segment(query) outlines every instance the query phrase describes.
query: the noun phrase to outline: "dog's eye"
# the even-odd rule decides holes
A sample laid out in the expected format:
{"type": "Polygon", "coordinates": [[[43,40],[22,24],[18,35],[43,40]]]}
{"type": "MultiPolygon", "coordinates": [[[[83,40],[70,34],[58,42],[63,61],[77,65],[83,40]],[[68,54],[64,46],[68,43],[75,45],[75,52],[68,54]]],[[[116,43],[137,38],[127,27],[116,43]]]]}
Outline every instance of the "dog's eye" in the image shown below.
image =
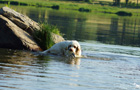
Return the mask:
{"type": "Polygon", "coordinates": [[[76,48],[76,46],[73,47],[76,48]]]}

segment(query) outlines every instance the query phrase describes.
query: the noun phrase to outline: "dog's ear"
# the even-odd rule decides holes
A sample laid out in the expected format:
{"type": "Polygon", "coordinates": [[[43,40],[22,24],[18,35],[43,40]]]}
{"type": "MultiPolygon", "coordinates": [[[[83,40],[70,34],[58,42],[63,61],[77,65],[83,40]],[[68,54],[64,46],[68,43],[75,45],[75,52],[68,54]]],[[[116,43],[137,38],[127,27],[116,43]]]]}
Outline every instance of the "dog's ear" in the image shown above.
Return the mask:
{"type": "Polygon", "coordinates": [[[81,56],[81,47],[79,45],[76,49],[76,55],[81,56]]]}

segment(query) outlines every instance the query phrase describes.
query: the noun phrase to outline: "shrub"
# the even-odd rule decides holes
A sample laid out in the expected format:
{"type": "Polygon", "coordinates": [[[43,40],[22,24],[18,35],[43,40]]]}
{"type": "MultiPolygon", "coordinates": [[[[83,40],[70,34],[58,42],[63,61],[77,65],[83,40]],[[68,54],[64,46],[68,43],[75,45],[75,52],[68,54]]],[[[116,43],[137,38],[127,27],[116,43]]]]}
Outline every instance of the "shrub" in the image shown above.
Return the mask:
{"type": "Polygon", "coordinates": [[[94,1],[90,0],[84,0],[85,2],[92,3],[94,1]]]}
{"type": "Polygon", "coordinates": [[[40,31],[36,31],[34,34],[34,38],[40,47],[44,50],[49,49],[53,44],[54,46],[54,43],[52,39],[52,33],[54,33],[60,35],[59,29],[55,26],[54,26],[47,24],[42,24],[41,26],[41,30],[40,31]]]}
{"type": "Polygon", "coordinates": [[[50,8],[54,9],[58,9],[57,10],[61,7],[58,5],[54,5],[50,8]]]}
{"type": "Polygon", "coordinates": [[[130,13],[123,11],[119,11],[116,13],[114,13],[120,16],[132,16],[132,13],[130,13]]]}
{"type": "Polygon", "coordinates": [[[82,12],[91,12],[91,9],[81,8],[79,8],[79,11],[82,12]]]}

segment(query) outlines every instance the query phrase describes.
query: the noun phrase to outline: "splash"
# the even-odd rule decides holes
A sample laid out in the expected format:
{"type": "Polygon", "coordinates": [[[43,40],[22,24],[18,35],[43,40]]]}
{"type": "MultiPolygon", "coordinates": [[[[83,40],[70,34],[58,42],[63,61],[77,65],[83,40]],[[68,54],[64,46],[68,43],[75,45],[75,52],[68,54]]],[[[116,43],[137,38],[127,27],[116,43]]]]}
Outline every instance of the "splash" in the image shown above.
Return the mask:
{"type": "Polygon", "coordinates": [[[135,83],[133,85],[136,87],[134,88],[140,89],[140,85],[139,85],[135,83]]]}

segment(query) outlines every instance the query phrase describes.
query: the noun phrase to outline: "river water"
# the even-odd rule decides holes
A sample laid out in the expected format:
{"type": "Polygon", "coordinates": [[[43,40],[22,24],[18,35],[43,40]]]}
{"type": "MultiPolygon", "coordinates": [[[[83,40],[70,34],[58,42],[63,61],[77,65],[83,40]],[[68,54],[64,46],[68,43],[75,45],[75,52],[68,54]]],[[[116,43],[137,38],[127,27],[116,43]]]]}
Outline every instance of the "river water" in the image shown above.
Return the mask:
{"type": "Polygon", "coordinates": [[[139,49],[140,43],[140,18],[136,17],[121,17],[114,15],[103,14],[95,13],[96,14],[90,13],[82,13],[75,11],[64,11],[48,9],[44,8],[28,7],[12,6],[13,9],[26,15],[38,22],[47,22],[50,24],[56,25],[64,35],[64,38],[70,40],[78,40],[82,48],[82,52],[83,58],[77,58],[70,60],[64,57],[56,56],[37,56],[32,52],[28,51],[16,50],[4,49],[0,49],[0,90],[139,90],[140,88],[140,47],[139,49]]]}

